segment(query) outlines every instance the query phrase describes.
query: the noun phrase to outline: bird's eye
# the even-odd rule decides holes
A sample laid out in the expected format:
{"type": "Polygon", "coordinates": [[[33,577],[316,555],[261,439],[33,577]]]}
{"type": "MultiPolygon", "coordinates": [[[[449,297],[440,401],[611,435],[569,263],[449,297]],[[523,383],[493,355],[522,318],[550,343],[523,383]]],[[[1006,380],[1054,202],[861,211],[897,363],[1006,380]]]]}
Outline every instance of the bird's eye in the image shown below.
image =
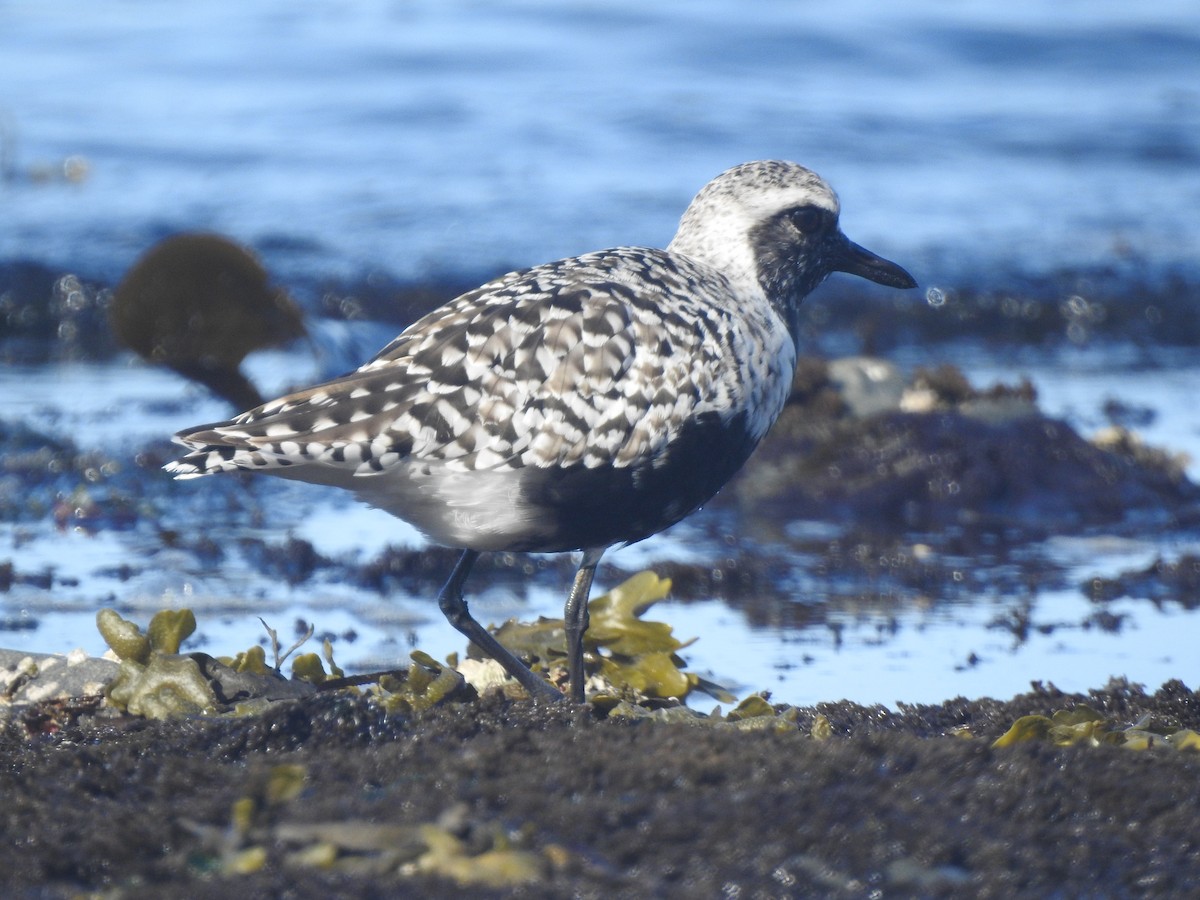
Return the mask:
{"type": "Polygon", "coordinates": [[[822,228],[826,218],[825,211],[813,206],[796,207],[787,214],[794,227],[803,234],[813,234],[822,228]]]}

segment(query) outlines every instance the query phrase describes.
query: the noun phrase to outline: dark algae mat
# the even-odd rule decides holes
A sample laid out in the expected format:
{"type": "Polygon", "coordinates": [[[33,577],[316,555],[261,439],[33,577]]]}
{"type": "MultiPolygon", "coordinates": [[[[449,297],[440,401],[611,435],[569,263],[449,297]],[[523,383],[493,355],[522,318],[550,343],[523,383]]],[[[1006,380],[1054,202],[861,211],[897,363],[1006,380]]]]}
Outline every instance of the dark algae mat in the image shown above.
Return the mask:
{"type": "Polygon", "coordinates": [[[1200,701],[1178,681],[1151,693],[1119,681],[1085,696],[1041,686],[1008,701],[958,699],[934,706],[865,707],[843,702],[796,709],[743,701],[739,721],[583,707],[537,705],[496,692],[390,713],[376,697],[344,690],[273,702],[252,714],[155,719],[97,714],[85,704],[45,703],[15,710],[0,733],[1,867],[11,896],[36,897],[397,896],[643,897],[648,896],[1186,896],[1200,874],[1200,838],[1195,829],[1200,701]]]}

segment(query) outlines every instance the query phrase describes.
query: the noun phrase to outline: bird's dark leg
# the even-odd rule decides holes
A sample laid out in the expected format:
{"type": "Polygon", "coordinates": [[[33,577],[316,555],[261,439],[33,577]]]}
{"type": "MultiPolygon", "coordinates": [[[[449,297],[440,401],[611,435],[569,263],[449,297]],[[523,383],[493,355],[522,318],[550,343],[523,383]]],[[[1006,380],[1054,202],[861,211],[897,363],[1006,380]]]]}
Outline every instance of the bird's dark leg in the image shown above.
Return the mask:
{"type": "Polygon", "coordinates": [[[585,701],[584,687],[583,638],[589,624],[588,601],[596,567],[606,548],[584,550],[582,561],[564,609],[564,622],[567,646],[570,687],[570,697],[572,701],[581,704],[585,701]]]}
{"type": "Polygon", "coordinates": [[[465,550],[457,562],[446,584],[438,596],[439,607],[448,620],[455,628],[500,665],[521,684],[535,701],[559,701],[564,699],[562,694],[547,681],[534,673],[502,645],[472,617],[463,596],[463,585],[472,567],[479,555],[479,551],[465,550]]]}

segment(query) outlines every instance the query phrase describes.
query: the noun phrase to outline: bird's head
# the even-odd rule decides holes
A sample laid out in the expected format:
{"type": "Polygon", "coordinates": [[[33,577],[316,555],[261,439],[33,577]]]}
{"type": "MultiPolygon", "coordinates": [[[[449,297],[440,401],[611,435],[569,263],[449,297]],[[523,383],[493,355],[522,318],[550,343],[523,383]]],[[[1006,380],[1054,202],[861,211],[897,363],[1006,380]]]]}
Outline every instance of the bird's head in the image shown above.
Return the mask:
{"type": "Polygon", "coordinates": [[[790,322],[800,301],[833,271],[847,272],[893,288],[913,288],[917,282],[901,267],[850,241],[839,229],[839,200],[830,186],[814,172],[788,161],[759,161],[735,166],[708,183],[691,202],[668,249],[699,260],[723,272],[737,286],[756,285],[790,322]]]}

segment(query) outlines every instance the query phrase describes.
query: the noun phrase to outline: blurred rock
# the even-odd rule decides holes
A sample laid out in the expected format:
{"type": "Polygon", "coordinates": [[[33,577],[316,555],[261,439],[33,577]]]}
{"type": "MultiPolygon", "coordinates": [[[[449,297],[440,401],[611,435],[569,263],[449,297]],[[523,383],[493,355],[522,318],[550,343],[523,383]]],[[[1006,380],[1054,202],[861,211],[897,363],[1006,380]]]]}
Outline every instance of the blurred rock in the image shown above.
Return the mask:
{"type": "Polygon", "coordinates": [[[885,360],[869,357],[848,357],[829,361],[829,380],[837,387],[847,408],[853,416],[860,418],[886,411],[899,409],[905,386],[903,378],[898,367],[885,360]]]}
{"type": "Polygon", "coordinates": [[[709,505],[741,509],[782,529],[794,519],[853,523],[887,534],[934,531],[956,526],[1033,539],[1046,533],[1074,530],[1131,519],[1167,526],[1193,520],[1200,512],[1200,489],[1186,478],[1183,459],[1145,446],[1126,432],[1103,435],[1095,443],[1082,438],[1068,423],[1043,416],[1036,407],[1036,393],[1029,383],[976,390],[954,365],[917,371],[908,387],[896,383],[880,362],[878,379],[870,378],[870,360],[854,359],[832,364],[807,358],[800,362],[788,407],[745,469],[709,505]],[[898,405],[892,402],[897,386],[904,390],[898,405]]]}
{"type": "Polygon", "coordinates": [[[124,344],[148,360],[160,363],[206,386],[241,410],[260,405],[263,397],[239,369],[244,358],[254,350],[283,345],[306,334],[301,312],[284,291],[270,286],[266,272],[250,252],[219,235],[197,233],[172,236],[153,247],[131,268],[117,288],[108,311],[114,333],[124,344]]]}

